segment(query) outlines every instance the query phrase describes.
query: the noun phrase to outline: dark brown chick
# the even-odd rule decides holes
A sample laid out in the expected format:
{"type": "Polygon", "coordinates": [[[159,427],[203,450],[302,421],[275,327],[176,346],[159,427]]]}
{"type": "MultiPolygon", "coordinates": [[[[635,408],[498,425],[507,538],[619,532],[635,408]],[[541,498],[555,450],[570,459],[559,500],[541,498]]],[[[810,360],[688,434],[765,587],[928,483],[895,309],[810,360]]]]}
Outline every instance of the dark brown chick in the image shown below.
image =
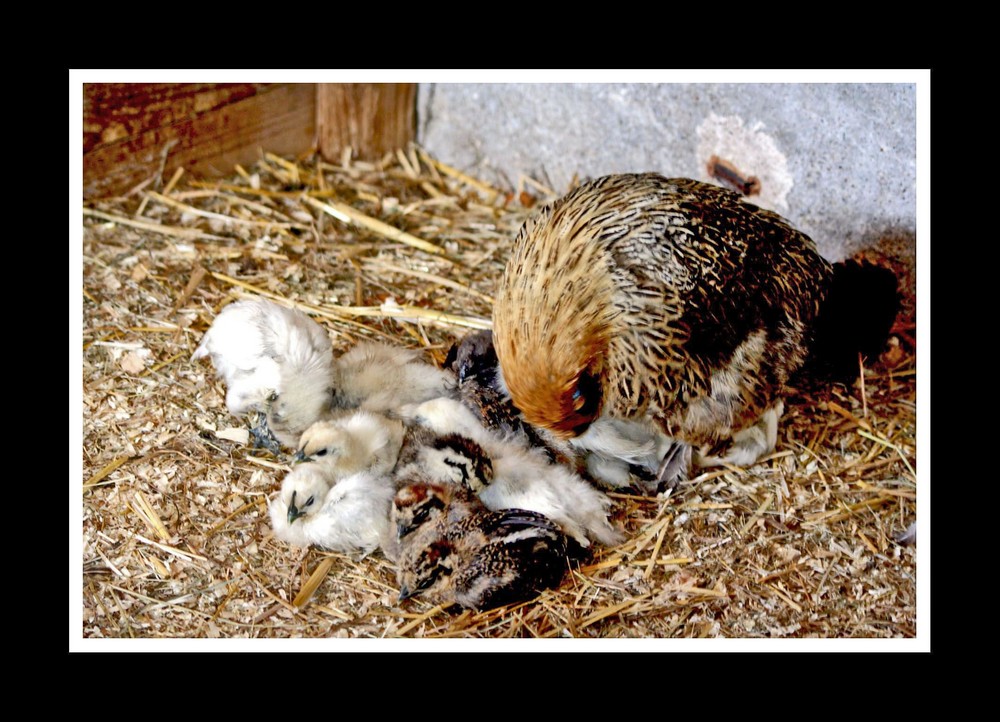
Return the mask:
{"type": "Polygon", "coordinates": [[[567,538],[556,524],[539,513],[518,509],[489,510],[465,486],[416,482],[405,486],[397,492],[392,513],[398,536],[397,576],[400,587],[399,601],[418,595],[432,603],[482,610],[531,599],[544,589],[558,586],[568,567],[567,538]]]}
{"type": "MultiPolygon", "coordinates": [[[[520,230],[495,297],[493,327],[495,347],[508,391],[527,421],[565,439],[580,440],[597,419],[653,420],[674,443],[662,460],[657,478],[670,484],[689,476],[692,463],[751,463],[773,449],[783,393],[790,375],[802,366],[816,344],[817,318],[837,317],[824,309],[837,272],[817,251],[812,240],[776,214],[748,203],[738,194],[710,184],[647,173],[610,175],[586,183],[538,211],[520,230]]],[[[895,308],[878,315],[875,337],[885,340],[895,308]]],[[[849,337],[833,345],[834,352],[856,360],[858,349],[849,337]]],[[[896,285],[878,269],[875,286],[896,285]]]]}
{"type": "Polygon", "coordinates": [[[544,448],[550,459],[557,460],[557,452],[546,445],[534,428],[524,422],[504,387],[490,329],[471,332],[451,347],[444,363],[445,368],[451,370],[456,374],[459,399],[480,417],[485,428],[496,431],[504,436],[522,438],[530,446],[544,448]]]}

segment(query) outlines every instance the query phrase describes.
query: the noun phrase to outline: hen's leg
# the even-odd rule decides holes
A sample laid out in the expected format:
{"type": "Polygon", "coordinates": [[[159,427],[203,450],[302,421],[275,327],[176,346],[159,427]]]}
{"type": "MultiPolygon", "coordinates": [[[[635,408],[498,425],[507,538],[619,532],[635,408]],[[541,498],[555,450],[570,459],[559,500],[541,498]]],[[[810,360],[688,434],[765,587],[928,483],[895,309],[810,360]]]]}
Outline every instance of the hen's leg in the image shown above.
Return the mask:
{"type": "Polygon", "coordinates": [[[783,412],[783,402],[779,400],[762,414],[754,424],[735,433],[728,447],[720,455],[704,455],[698,454],[695,460],[696,465],[702,467],[716,466],[724,464],[730,464],[738,466],[751,466],[775,449],[777,437],[778,421],[783,412]]]}
{"type": "Polygon", "coordinates": [[[690,478],[693,460],[693,450],[689,444],[675,439],[660,464],[657,474],[658,489],[673,489],[677,484],[690,478]]]}

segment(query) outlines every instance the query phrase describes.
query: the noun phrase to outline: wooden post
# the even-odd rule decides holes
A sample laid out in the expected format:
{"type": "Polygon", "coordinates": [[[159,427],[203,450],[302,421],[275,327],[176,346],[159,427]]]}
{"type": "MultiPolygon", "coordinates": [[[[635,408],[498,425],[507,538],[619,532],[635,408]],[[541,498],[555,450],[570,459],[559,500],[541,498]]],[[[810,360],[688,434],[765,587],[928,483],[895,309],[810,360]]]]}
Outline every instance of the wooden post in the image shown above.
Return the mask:
{"type": "Polygon", "coordinates": [[[382,157],[385,153],[404,148],[415,139],[416,121],[416,84],[344,83],[340,84],[318,84],[316,101],[318,146],[322,156],[332,162],[339,162],[344,149],[351,148],[353,157],[370,160],[382,157]]]}

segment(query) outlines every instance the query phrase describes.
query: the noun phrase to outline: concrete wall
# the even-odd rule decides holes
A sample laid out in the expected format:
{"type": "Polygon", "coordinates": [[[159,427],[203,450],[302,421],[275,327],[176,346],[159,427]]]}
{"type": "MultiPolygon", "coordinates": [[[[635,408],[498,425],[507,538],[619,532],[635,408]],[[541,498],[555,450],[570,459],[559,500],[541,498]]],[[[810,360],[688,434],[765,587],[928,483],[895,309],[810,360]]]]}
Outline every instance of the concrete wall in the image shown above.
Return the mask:
{"type": "Polygon", "coordinates": [[[910,263],[915,263],[916,203],[916,84],[717,84],[421,83],[418,92],[418,140],[433,156],[504,188],[516,187],[521,173],[542,181],[561,194],[575,176],[592,177],[615,172],[655,170],[666,175],[710,180],[706,165],[713,153],[761,181],[761,192],[749,200],[777,211],[815,239],[822,254],[835,261],[866,247],[880,247],[910,263]]]}

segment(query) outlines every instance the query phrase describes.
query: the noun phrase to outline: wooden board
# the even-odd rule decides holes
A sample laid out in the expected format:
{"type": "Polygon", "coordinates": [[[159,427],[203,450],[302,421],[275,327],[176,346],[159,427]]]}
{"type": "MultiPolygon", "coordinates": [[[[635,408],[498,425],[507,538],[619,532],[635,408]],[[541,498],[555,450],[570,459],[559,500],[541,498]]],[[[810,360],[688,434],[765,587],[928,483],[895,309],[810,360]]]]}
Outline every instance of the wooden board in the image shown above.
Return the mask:
{"type": "Polygon", "coordinates": [[[121,194],[158,174],[164,183],[178,166],[208,178],[231,173],[234,165],[253,163],[264,150],[278,154],[297,155],[311,148],[316,134],[316,84],[85,84],[84,89],[84,138],[83,187],[85,199],[121,194]]]}

